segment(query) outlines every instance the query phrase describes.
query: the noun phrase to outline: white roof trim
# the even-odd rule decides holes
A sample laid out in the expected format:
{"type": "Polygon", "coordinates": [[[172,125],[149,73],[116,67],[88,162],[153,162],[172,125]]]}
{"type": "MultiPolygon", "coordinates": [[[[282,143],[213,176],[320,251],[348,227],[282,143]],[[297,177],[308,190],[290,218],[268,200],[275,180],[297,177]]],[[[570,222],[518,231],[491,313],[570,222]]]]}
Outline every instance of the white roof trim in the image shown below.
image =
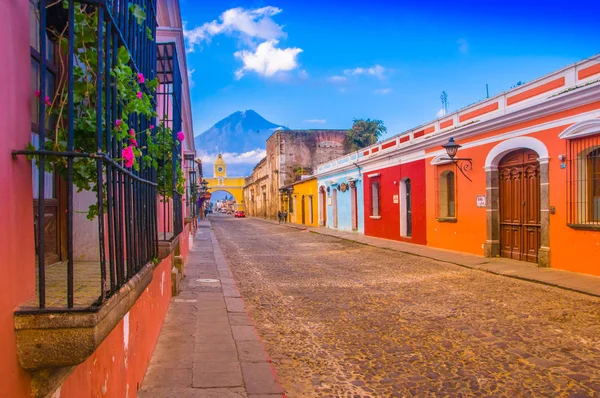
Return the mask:
{"type": "Polygon", "coordinates": [[[559,135],[559,139],[573,139],[577,138],[591,135],[600,134],[600,119],[592,119],[588,120],[585,120],[574,124],[567,128],[561,133],[559,135]]]}

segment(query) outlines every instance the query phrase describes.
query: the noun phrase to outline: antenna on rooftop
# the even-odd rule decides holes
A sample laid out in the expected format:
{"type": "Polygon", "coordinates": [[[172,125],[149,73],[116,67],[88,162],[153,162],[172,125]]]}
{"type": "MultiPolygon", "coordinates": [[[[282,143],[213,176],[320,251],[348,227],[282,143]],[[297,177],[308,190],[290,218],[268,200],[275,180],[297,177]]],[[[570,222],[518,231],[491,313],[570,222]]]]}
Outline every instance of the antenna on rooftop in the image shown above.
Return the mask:
{"type": "Polygon", "coordinates": [[[444,91],[443,91],[440,97],[442,104],[442,109],[445,116],[448,112],[448,96],[446,92],[444,91]]]}

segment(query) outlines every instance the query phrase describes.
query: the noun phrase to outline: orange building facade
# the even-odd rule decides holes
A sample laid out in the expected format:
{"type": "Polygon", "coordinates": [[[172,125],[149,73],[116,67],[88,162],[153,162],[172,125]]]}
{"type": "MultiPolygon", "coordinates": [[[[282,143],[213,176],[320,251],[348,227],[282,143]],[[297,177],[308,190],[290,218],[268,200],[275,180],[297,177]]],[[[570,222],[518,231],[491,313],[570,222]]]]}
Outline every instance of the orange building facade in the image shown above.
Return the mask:
{"type": "MultiPolygon", "coordinates": [[[[390,198],[372,195],[372,187],[365,183],[365,196],[378,201],[378,222],[382,222],[389,206],[400,207],[401,221],[393,220],[391,229],[407,224],[401,202],[411,203],[415,198],[404,199],[397,165],[425,160],[425,179],[411,179],[412,188],[425,186],[426,206],[423,219],[410,218],[411,230],[426,230],[424,244],[434,247],[492,257],[504,257],[559,269],[600,276],[600,132],[600,56],[595,56],[450,114],[366,148],[358,156],[357,165],[365,176],[376,173],[394,181],[396,191],[389,193],[390,198]],[[460,146],[452,160],[443,146],[451,139],[460,146]]],[[[331,173],[340,166],[335,161],[319,166],[319,174],[331,173]]],[[[365,216],[371,215],[373,204],[363,208],[365,216]]]]}

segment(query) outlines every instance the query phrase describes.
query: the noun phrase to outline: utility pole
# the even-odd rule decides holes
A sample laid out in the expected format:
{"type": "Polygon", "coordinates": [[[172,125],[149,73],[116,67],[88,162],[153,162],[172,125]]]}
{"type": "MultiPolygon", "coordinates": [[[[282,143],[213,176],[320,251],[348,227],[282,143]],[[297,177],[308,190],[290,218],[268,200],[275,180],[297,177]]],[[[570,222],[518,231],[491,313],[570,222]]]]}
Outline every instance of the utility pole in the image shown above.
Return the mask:
{"type": "Polygon", "coordinates": [[[448,96],[446,92],[444,91],[443,91],[440,97],[442,103],[442,107],[444,115],[446,115],[448,112],[448,96]]]}

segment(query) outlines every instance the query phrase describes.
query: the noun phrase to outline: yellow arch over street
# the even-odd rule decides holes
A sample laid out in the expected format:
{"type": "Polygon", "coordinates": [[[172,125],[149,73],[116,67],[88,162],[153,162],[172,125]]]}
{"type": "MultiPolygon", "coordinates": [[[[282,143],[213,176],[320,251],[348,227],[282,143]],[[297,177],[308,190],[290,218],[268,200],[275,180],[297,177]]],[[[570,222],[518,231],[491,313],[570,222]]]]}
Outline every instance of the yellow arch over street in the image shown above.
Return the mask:
{"type": "Polygon", "coordinates": [[[236,201],[236,210],[245,210],[243,191],[245,180],[243,177],[227,177],[227,166],[221,154],[219,154],[214,166],[214,178],[204,178],[208,183],[207,188],[211,194],[217,191],[225,191],[232,195],[236,201]]]}
{"type": "Polygon", "coordinates": [[[243,192],[244,182],[244,178],[233,177],[231,178],[224,178],[220,179],[216,178],[204,178],[208,183],[207,188],[211,194],[217,191],[225,191],[232,195],[236,201],[236,210],[245,210],[243,192]]]}

